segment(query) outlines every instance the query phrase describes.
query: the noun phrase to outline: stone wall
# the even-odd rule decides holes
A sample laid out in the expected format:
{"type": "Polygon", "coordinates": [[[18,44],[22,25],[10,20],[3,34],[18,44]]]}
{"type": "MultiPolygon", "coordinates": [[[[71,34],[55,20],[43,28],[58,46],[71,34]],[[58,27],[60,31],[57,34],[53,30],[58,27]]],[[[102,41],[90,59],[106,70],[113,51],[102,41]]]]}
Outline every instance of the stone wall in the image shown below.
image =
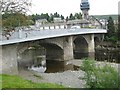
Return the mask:
{"type": "Polygon", "coordinates": [[[2,73],[5,74],[3,73],[7,74],[11,74],[14,75],[18,74],[18,70],[17,57],[17,45],[16,44],[13,44],[9,45],[2,46],[2,48],[1,47],[0,49],[2,49],[2,53],[0,56],[2,57],[0,57],[2,60],[2,73]]]}

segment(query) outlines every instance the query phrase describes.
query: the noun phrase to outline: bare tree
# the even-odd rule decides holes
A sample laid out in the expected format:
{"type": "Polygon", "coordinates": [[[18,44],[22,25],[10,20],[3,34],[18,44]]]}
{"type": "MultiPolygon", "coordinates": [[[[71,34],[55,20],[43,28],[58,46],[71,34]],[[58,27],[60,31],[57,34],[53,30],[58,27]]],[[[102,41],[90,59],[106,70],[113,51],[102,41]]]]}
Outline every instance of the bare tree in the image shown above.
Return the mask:
{"type": "Polygon", "coordinates": [[[0,11],[3,13],[7,13],[5,12],[10,13],[17,13],[15,12],[20,13],[24,13],[24,14],[29,10],[29,6],[31,6],[31,0],[0,0],[0,11]]]}
{"type": "Polygon", "coordinates": [[[1,27],[0,28],[0,34],[1,32],[3,37],[4,35],[8,40],[10,35],[11,37],[11,33],[10,32],[14,31],[16,26],[17,27],[18,27],[27,25],[28,21],[27,22],[27,17],[26,15],[29,10],[30,5],[31,7],[31,3],[32,1],[30,0],[0,0],[0,26],[3,26],[1,27]],[[1,17],[2,15],[2,19],[1,17]]]}

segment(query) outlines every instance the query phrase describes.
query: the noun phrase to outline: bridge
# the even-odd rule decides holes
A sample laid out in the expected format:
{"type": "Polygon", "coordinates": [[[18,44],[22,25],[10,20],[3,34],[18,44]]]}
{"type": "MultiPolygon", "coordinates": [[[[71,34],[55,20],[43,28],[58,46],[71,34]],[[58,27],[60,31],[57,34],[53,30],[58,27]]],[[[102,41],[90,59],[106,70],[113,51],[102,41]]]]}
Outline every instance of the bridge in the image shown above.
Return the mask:
{"type": "Polygon", "coordinates": [[[31,50],[32,47],[38,45],[43,46],[46,50],[46,60],[51,60],[55,61],[55,60],[59,61],[72,60],[77,57],[88,56],[86,57],[94,58],[94,39],[96,35],[101,35],[105,33],[107,33],[107,31],[103,29],[92,29],[74,28],[72,29],[68,28],[70,29],[65,29],[39,30],[18,30],[10,32],[8,35],[9,36],[1,35],[0,40],[0,50],[1,50],[0,54],[0,58],[2,58],[2,62],[0,62],[1,69],[2,73],[9,74],[18,74],[19,70],[18,66],[30,66],[33,61],[34,57],[34,53],[31,50]]]}

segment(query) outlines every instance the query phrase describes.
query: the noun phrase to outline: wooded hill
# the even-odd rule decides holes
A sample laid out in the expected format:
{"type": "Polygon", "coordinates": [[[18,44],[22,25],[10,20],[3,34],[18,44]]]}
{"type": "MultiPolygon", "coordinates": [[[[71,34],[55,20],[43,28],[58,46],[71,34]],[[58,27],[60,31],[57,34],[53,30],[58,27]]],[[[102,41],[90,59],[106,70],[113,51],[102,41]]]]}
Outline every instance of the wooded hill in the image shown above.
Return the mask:
{"type": "Polygon", "coordinates": [[[112,17],[113,20],[118,20],[118,15],[113,15],[115,14],[111,15],[91,15],[98,19],[109,19],[107,18],[112,17]]]}

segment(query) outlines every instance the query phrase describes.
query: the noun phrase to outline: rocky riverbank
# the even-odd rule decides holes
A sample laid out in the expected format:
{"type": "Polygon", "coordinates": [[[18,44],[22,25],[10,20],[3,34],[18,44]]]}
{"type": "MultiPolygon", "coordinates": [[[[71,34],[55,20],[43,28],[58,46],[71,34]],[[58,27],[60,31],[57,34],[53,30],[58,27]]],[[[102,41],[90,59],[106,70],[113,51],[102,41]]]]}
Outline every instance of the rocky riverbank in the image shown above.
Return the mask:
{"type": "Polygon", "coordinates": [[[70,70],[62,72],[54,73],[41,73],[33,71],[21,70],[19,75],[25,79],[30,80],[37,83],[52,83],[62,85],[66,87],[75,88],[82,88],[86,87],[83,85],[85,85],[85,81],[81,79],[84,77],[84,72],[82,70],[76,71],[72,71],[70,70]]]}
{"type": "MultiPolygon", "coordinates": [[[[66,87],[75,88],[85,88],[85,82],[82,78],[84,77],[85,72],[79,69],[78,71],[66,70],[68,71],[53,73],[41,73],[36,71],[26,70],[20,70],[19,75],[23,78],[29,80],[30,80],[37,83],[52,83],[62,85],[66,87]]],[[[74,60],[70,61],[70,63],[74,64],[76,66],[80,66],[82,64],[82,60],[74,60]]],[[[118,69],[119,66],[117,65],[119,64],[111,63],[112,66],[118,69]]],[[[105,65],[105,63],[103,62],[97,62],[97,65],[105,65]]]]}

